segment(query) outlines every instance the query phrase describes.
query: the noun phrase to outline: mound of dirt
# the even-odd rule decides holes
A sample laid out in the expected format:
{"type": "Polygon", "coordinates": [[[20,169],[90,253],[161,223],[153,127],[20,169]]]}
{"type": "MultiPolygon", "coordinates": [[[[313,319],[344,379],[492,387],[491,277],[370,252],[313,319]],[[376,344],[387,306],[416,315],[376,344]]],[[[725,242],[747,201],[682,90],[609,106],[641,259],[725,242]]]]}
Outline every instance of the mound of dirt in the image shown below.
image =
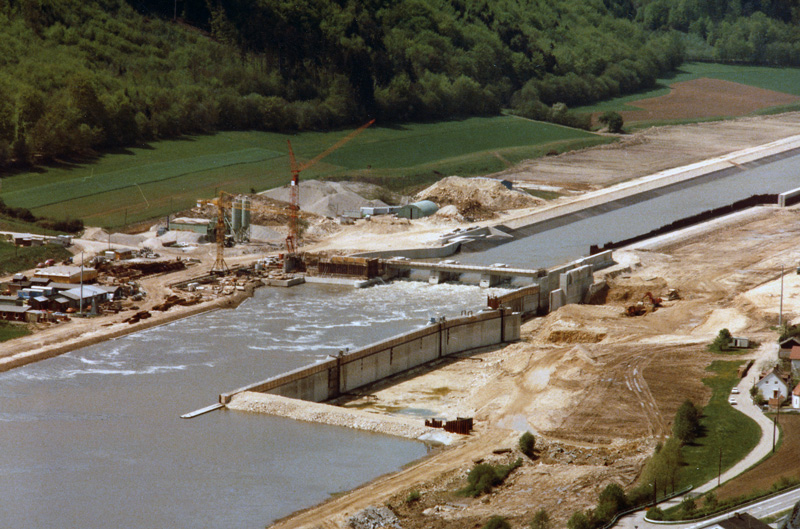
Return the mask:
{"type": "Polygon", "coordinates": [[[631,304],[642,300],[648,292],[657,297],[667,298],[668,288],[667,282],[663,278],[659,277],[648,280],[636,277],[630,278],[615,278],[610,282],[608,292],[606,296],[606,302],[613,304],[631,304]]]}
{"type": "MultiPolygon", "coordinates": [[[[314,180],[301,181],[299,187],[300,210],[327,217],[335,217],[346,214],[352,216],[357,216],[361,207],[382,206],[388,205],[381,200],[366,198],[368,196],[378,196],[382,190],[376,186],[370,186],[366,184],[355,184],[343,182],[330,182],[314,180]]],[[[291,198],[291,190],[289,184],[260,194],[279,201],[290,202],[291,198]]]]}
{"type": "Polygon", "coordinates": [[[481,177],[475,178],[464,178],[457,176],[451,176],[443,179],[419,193],[416,197],[419,200],[430,200],[441,206],[455,205],[460,214],[469,219],[478,220],[492,217],[494,212],[531,207],[541,204],[545,201],[526,193],[507,188],[499,181],[494,179],[481,177]]]}
{"type": "Polygon", "coordinates": [[[550,332],[546,339],[550,343],[562,344],[567,343],[597,343],[602,341],[607,336],[606,333],[598,332],[590,332],[583,330],[554,329],[550,332]]]}

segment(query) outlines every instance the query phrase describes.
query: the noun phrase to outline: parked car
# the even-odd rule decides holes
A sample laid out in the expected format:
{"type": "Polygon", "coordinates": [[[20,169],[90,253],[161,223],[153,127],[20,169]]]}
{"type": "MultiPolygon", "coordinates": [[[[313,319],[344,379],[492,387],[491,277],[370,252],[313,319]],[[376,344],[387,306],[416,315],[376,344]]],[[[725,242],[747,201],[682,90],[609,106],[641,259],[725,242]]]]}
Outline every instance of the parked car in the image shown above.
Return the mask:
{"type": "Polygon", "coordinates": [[[728,402],[732,405],[737,405],[737,399],[734,397],[730,397],[728,400],[728,402]]]}
{"type": "Polygon", "coordinates": [[[732,394],[739,394],[740,392],[738,388],[736,387],[734,387],[731,391],[732,394]]]}

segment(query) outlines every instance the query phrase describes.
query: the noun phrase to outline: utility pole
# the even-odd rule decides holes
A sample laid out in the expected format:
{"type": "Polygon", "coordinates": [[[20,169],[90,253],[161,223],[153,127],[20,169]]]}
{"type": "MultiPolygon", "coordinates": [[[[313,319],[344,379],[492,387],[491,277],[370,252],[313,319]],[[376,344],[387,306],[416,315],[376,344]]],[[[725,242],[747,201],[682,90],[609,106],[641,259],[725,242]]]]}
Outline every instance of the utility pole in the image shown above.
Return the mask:
{"type": "Polygon", "coordinates": [[[84,254],[82,250],[81,254],[81,258],[80,279],[80,290],[79,309],[79,313],[82,314],[83,312],[83,280],[84,258],[84,254]]]}
{"type": "MultiPolygon", "coordinates": [[[[777,419],[777,414],[776,414],[773,420],[773,434],[772,447],[772,451],[773,455],[775,453],[776,441],[777,419]]],[[[780,409],[778,405],[778,410],[780,409]]]]}
{"type": "Polygon", "coordinates": [[[719,448],[718,468],[718,487],[720,486],[721,476],[721,463],[722,459],[721,452],[721,445],[719,448]]]}
{"type": "Polygon", "coordinates": [[[784,264],[781,267],[781,283],[780,296],[779,319],[779,330],[782,334],[783,330],[783,325],[782,314],[784,290],[784,264]]]}

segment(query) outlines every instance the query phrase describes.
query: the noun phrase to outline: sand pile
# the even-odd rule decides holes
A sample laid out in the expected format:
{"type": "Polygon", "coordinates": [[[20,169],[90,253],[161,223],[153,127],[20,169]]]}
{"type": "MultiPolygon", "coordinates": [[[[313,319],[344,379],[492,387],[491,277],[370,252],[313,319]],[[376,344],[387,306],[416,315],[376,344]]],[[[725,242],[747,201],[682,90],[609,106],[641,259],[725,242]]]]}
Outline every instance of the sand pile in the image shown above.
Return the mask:
{"type": "MultiPolygon", "coordinates": [[[[301,210],[328,217],[335,217],[341,215],[357,216],[361,207],[378,206],[384,206],[387,204],[380,200],[364,198],[378,193],[377,186],[369,186],[365,184],[355,184],[343,182],[329,182],[314,180],[301,181],[299,192],[300,206],[301,210]]],[[[278,188],[269,190],[261,194],[273,199],[287,202],[291,201],[291,192],[289,184],[278,188]]]]}
{"type": "Polygon", "coordinates": [[[484,177],[472,178],[464,178],[457,176],[451,176],[443,179],[419,193],[416,198],[420,200],[430,200],[441,206],[454,205],[460,214],[467,218],[475,220],[492,217],[494,212],[531,207],[541,204],[545,201],[525,193],[505,187],[500,181],[484,177]]]}

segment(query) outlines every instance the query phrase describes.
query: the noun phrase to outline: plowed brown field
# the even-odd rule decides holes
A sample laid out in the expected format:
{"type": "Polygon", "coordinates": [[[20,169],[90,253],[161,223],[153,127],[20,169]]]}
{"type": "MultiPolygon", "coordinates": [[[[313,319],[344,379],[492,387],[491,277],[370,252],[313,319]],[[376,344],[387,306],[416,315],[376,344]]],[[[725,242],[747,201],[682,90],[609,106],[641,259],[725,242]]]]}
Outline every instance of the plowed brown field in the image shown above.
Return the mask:
{"type": "Polygon", "coordinates": [[[643,110],[621,112],[625,122],[669,120],[735,116],[742,116],[763,108],[785,105],[800,100],[797,96],[718,79],[703,78],[672,84],[670,93],[663,96],[636,101],[630,104],[643,110]]]}

